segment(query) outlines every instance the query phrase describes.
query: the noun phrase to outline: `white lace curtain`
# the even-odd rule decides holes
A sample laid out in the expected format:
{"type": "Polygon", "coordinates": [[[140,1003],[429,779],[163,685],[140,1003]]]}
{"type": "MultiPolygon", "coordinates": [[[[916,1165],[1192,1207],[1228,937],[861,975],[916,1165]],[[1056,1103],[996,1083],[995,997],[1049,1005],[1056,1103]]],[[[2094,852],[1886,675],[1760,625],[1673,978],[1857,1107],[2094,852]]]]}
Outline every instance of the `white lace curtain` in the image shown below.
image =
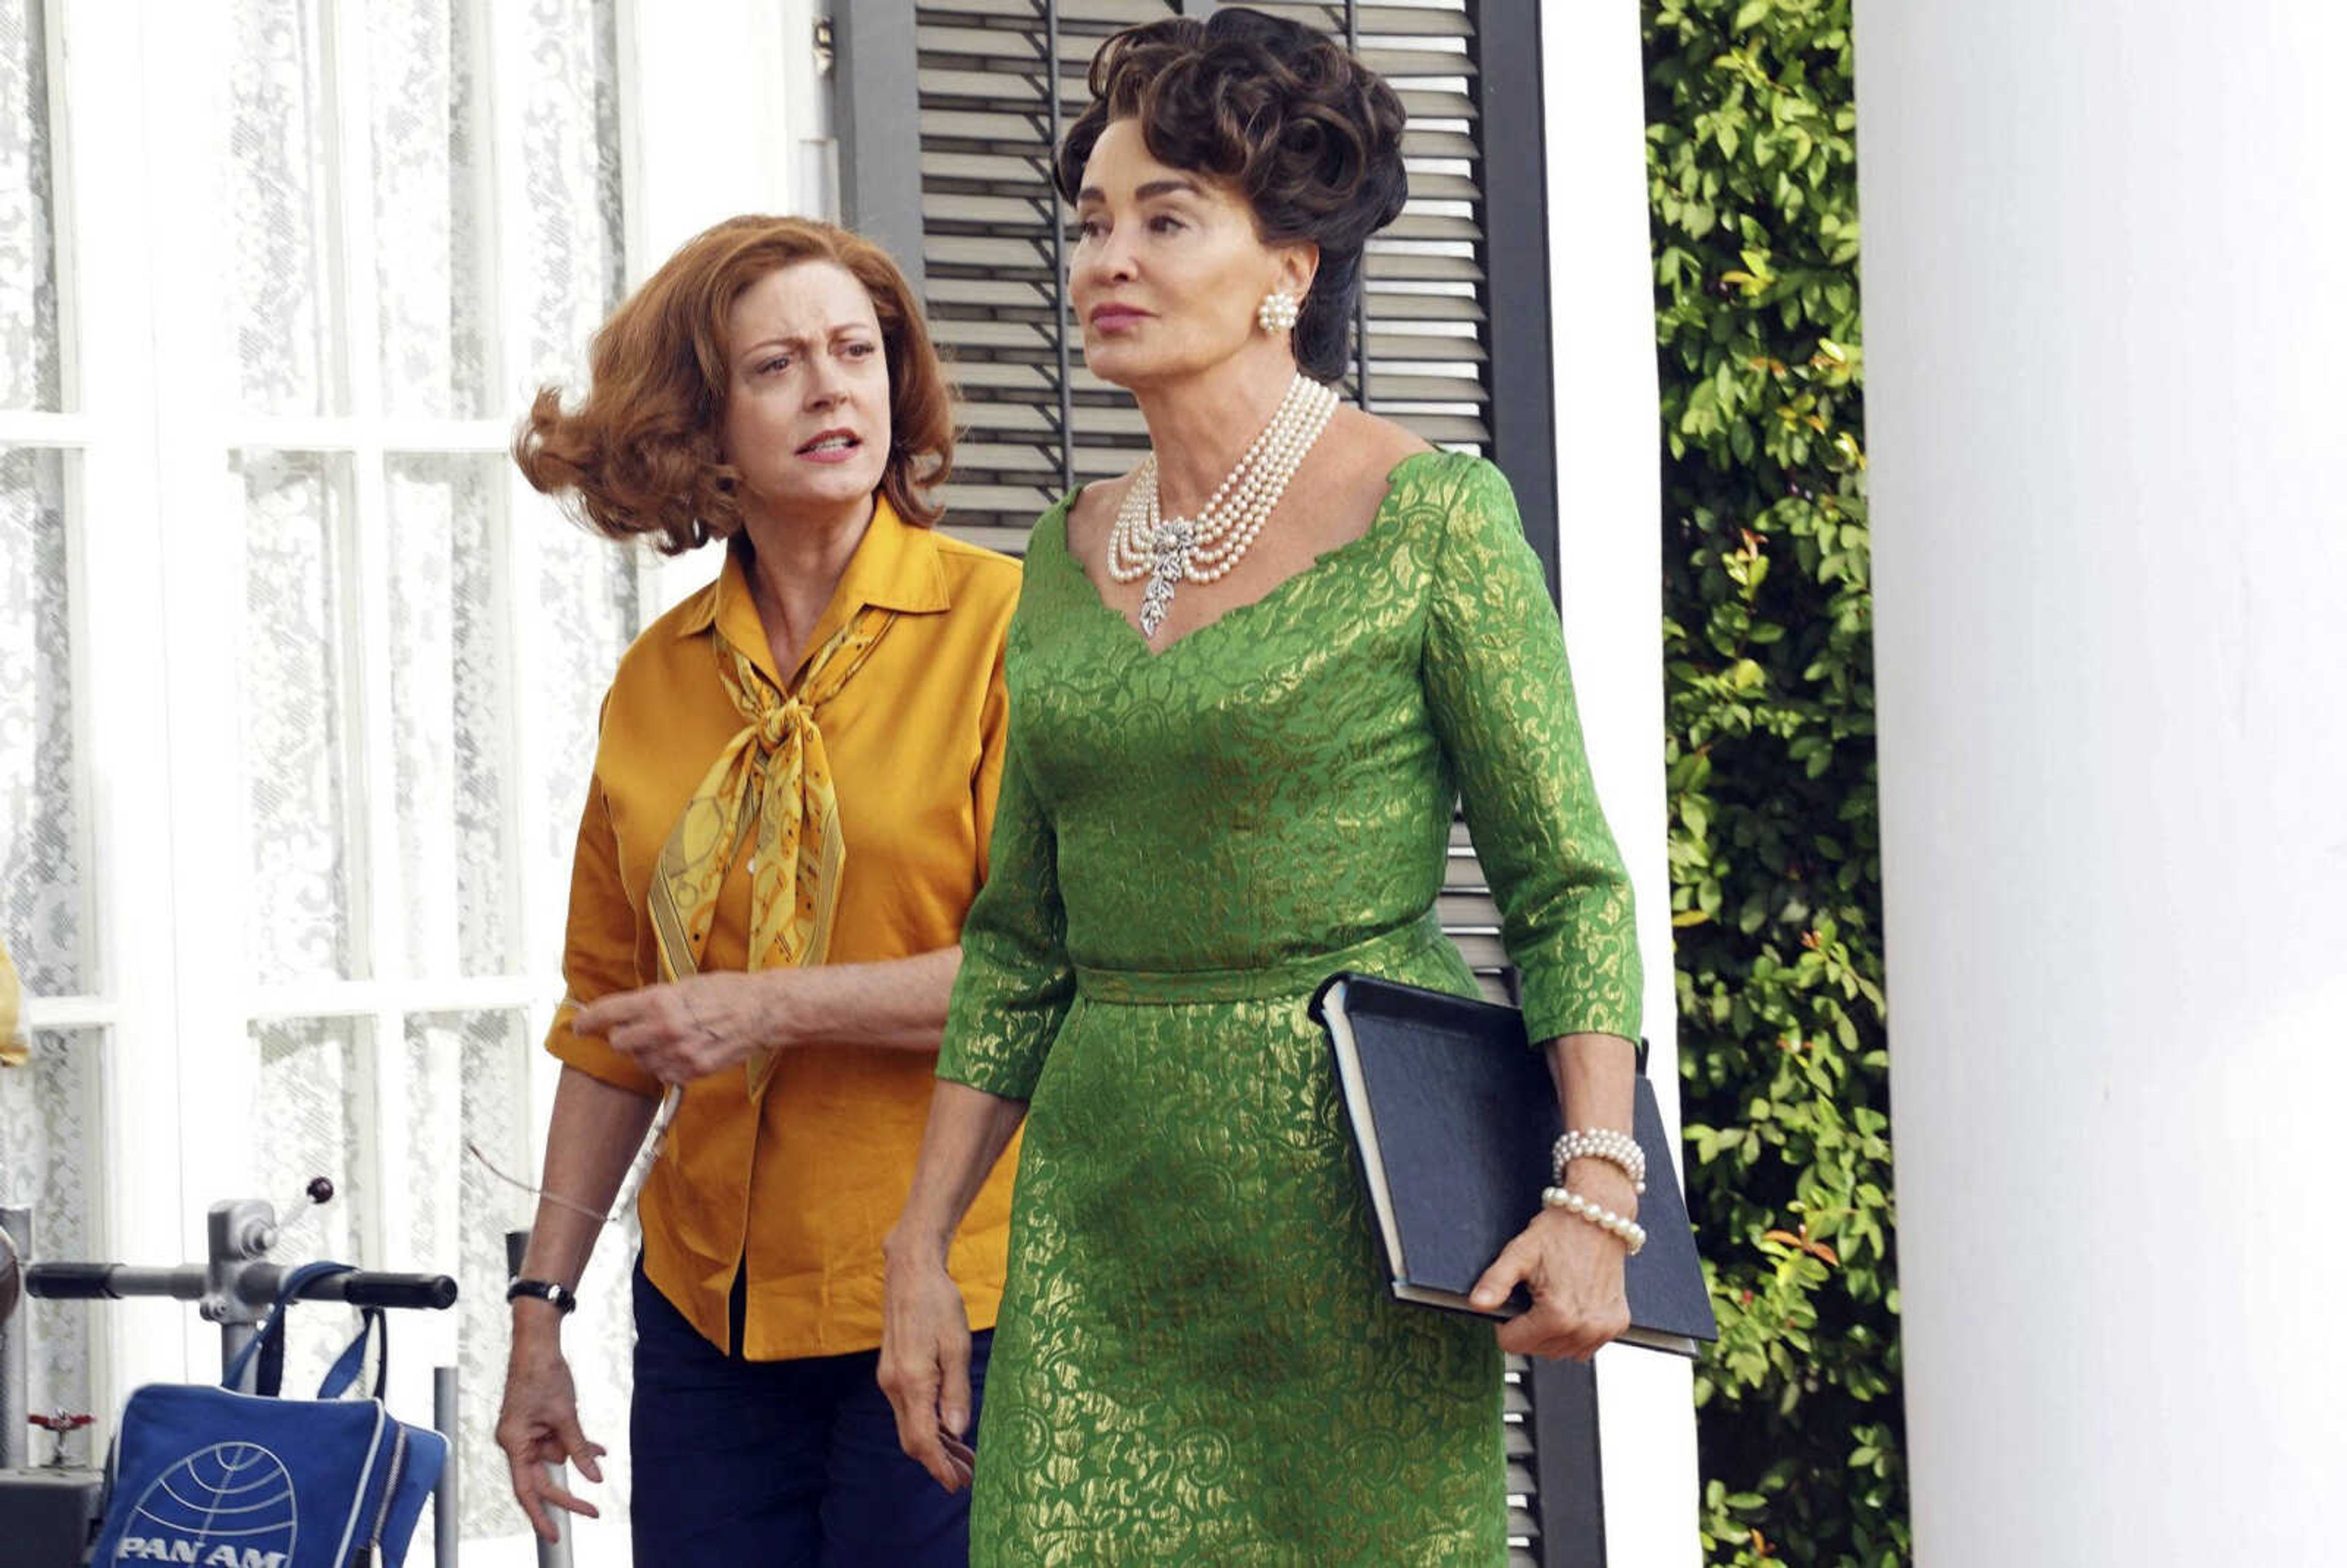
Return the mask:
{"type": "MultiPolygon", "coordinates": [[[[233,44],[219,119],[176,129],[218,166],[226,238],[186,309],[218,313],[231,364],[156,368],[190,389],[215,388],[235,436],[186,472],[165,440],[158,491],[189,503],[157,527],[212,527],[241,558],[241,597],[217,618],[236,637],[233,684],[207,711],[169,713],[170,770],[234,770],[233,888],[171,888],[181,926],[239,911],[247,961],[213,1017],[182,1018],[181,1053],[237,1051],[256,1089],[249,1193],[185,1192],[186,1204],[253,1194],[285,1204],[314,1173],[333,1176],[342,1196],[298,1223],[279,1254],[457,1274],[464,1295],[456,1327],[395,1323],[409,1418],[423,1417],[424,1367],[453,1354],[463,1373],[466,1536],[511,1535],[518,1525],[488,1436],[503,1368],[503,1236],[531,1207],[463,1153],[475,1142],[509,1170],[531,1167],[535,1040],[559,991],[559,901],[602,689],[641,616],[637,560],[567,526],[518,486],[502,450],[528,393],[545,380],[579,384],[586,338],[617,300],[624,276],[614,0],[210,0],[233,44]]],[[[109,1074],[111,989],[126,963],[93,882],[106,829],[91,781],[136,791],[157,759],[92,754],[77,675],[105,628],[92,623],[76,465],[118,458],[102,430],[46,445],[28,417],[0,450],[0,930],[36,1004],[33,1065],[0,1072],[0,1203],[36,1206],[43,1256],[108,1255],[101,1172],[129,1085],[109,1074]]],[[[75,280],[61,275],[58,128],[72,109],[51,78],[56,29],[78,21],[74,0],[0,0],[0,415],[53,414],[75,430],[75,280]]],[[[624,1427],[627,1237],[608,1236],[574,1339],[590,1430],[624,1427]]],[[[85,1409],[114,1394],[93,1378],[93,1307],[34,1306],[35,1402],[85,1409]]]]}
{"type": "MultiPolygon", "coordinates": [[[[75,773],[64,460],[57,451],[15,446],[0,450],[0,932],[30,996],[87,990],[78,782],[75,773]]],[[[0,408],[56,412],[62,406],[52,127],[49,113],[48,29],[38,7],[14,0],[0,5],[0,408]]],[[[29,1068],[0,1069],[0,1205],[34,1207],[45,1236],[86,1245],[93,1233],[87,1152],[97,1123],[94,1030],[46,1031],[29,1068]]],[[[36,1341],[30,1393],[36,1409],[87,1406],[87,1330],[80,1314],[29,1307],[36,1341]]]]}

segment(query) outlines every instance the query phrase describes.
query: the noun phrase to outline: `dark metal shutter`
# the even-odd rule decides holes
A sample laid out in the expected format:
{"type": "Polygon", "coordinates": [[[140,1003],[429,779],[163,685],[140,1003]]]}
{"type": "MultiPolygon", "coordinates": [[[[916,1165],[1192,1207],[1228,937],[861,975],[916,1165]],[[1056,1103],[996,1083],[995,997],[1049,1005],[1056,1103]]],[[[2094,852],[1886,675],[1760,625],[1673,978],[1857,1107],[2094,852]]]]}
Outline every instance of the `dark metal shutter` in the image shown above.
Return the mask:
{"type": "MultiPolygon", "coordinates": [[[[920,166],[920,257],[934,333],[957,371],[965,435],[948,496],[949,528],[975,540],[1016,552],[1034,518],[1071,486],[1123,472],[1145,444],[1140,419],[1124,395],[1087,374],[1080,333],[1063,301],[1066,225],[1048,177],[1056,136],[1087,102],[1083,74],[1100,41],[1122,27],[1178,13],[1171,0],[934,0],[915,6],[920,166]]],[[[1401,94],[1412,118],[1404,149],[1411,166],[1412,200],[1401,219],[1370,246],[1360,328],[1368,353],[1346,381],[1348,394],[1440,445],[1487,451],[1491,444],[1478,143],[1471,25],[1463,0],[1433,5],[1359,5],[1349,36],[1401,94]]],[[[1348,36],[1347,5],[1275,3],[1260,6],[1348,36]]]]}
{"type": "Polygon", "coordinates": [[[1124,471],[1145,446],[1145,431],[1128,397],[1084,371],[1080,333],[1064,301],[1066,220],[1048,172],[1060,132],[1088,100],[1083,74],[1099,42],[1121,28],[1175,13],[1164,0],[942,0],[916,6],[920,158],[921,250],[933,332],[961,392],[955,481],[947,490],[948,528],[984,545],[1019,554],[1033,519],[1070,487],[1124,471]]]}
{"type": "Polygon", "coordinates": [[[1491,439],[1485,333],[1481,114],[1474,94],[1473,21],[1463,0],[1419,5],[1361,5],[1268,0],[1254,8],[1319,27],[1340,38],[1397,90],[1409,117],[1403,149],[1410,177],[1410,201],[1402,215],[1369,244],[1356,341],[1362,347],[1348,384],[1357,402],[1409,426],[1435,445],[1489,452],[1491,439]]]}
{"type": "MultiPolygon", "coordinates": [[[[1081,333],[1064,302],[1066,224],[1048,172],[1058,133],[1088,102],[1083,73],[1101,41],[1122,27],[1177,13],[1170,0],[931,0],[915,8],[919,142],[920,257],[934,336],[953,366],[963,434],[947,497],[948,531],[1017,554],[1035,518],[1071,487],[1124,472],[1145,448],[1145,429],[1129,397],[1084,370],[1081,333]]],[[[1472,23],[1462,0],[1418,6],[1273,3],[1260,6],[1347,37],[1399,90],[1412,118],[1404,147],[1413,182],[1409,210],[1369,247],[1358,340],[1368,352],[1346,380],[1349,395],[1440,446],[1490,450],[1478,106],[1473,96],[1472,23]]],[[[1456,840],[1441,914],[1495,998],[1508,995],[1496,916],[1462,831],[1456,840]]]]}
{"type": "MultiPolygon", "coordinates": [[[[1127,395],[1090,376],[1064,292],[1068,228],[1049,172],[1061,131],[1087,104],[1086,68],[1101,41],[1122,27],[1212,5],[1186,0],[918,0],[908,42],[894,37],[902,23],[866,16],[896,0],[851,0],[843,21],[868,36],[845,39],[843,97],[864,101],[846,120],[847,220],[917,252],[934,336],[958,383],[962,435],[946,498],[948,532],[1017,555],[1035,518],[1071,487],[1125,472],[1146,448],[1145,426],[1127,395]],[[909,76],[918,109],[917,228],[899,189],[901,163],[868,162],[859,181],[855,136],[902,136],[899,82],[909,76]],[[910,56],[874,60],[881,47],[910,56]]],[[[1545,249],[1501,246],[1539,311],[1501,345],[1491,339],[1493,236],[1487,230],[1486,89],[1478,46],[1496,30],[1507,34],[1490,46],[1530,54],[1512,72],[1538,69],[1534,20],[1465,0],[1253,0],[1258,9],[1292,17],[1342,38],[1397,88],[1410,117],[1404,146],[1412,194],[1403,216],[1370,244],[1348,395],[1440,446],[1494,455],[1509,471],[1527,517],[1543,524],[1555,489],[1548,418],[1545,249]],[[1522,387],[1510,411],[1494,408],[1494,387],[1522,387]],[[1505,354],[1522,370],[1494,371],[1505,354]]],[[[1534,1438],[1554,1425],[1536,1405],[1563,1402],[1545,1368],[1537,1377],[1512,1358],[1505,1399],[1512,1557],[1522,1564],[1604,1561],[1580,1517],[1572,1542],[1542,1540],[1539,1477],[1549,1474],[1553,1492],[1583,1490],[1534,1438]]],[[[1454,829],[1440,917],[1494,999],[1513,999],[1514,984],[1499,936],[1499,917],[1462,825],[1454,829]]],[[[1517,187],[1539,168],[1536,95],[1528,122],[1513,125],[1517,187]]],[[[1532,534],[1553,579],[1553,541],[1532,534]]],[[[1526,220],[1537,233],[1537,197],[1526,220]]]]}

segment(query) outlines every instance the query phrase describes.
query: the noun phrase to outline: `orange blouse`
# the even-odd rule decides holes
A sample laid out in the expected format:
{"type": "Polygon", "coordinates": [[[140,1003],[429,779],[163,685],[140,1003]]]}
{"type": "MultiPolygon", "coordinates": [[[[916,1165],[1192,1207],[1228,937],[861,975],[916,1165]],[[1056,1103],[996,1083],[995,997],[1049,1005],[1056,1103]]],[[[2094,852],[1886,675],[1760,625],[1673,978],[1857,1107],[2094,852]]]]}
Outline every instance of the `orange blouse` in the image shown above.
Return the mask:
{"type": "MultiPolygon", "coordinates": [[[[647,1277],[712,1344],[723,1347],[736,1264],[747,1263],[744,1355],[770,1360],[870,1350],[882,1338],[882,1241],[905,1201],[931,1096],[935,1057],[917,1051],[817,1046],[782,1051],[760,1103],[753,1104],[739,1068],[688,1084],[640,1204],[647,1277]]],[[[1006,710],[1002,647],[1020,581],[1010,559],[904,523],[884,499],[806,646],[814,651],[868,605],[898,612],[870,656],[817,716],[831,763],[846,853],[827,957],[841,964],[898,958],[956,944],[964,915],[982,881],[1002,762],[1006,710]]],[[[661,1085],[602,1040],[571,1031],[576,1007],[659,979],[646,897],[654,861],[697,784],[744,722],[719,679],[713,630],[776,674],[740,556],[729,550],[718,579],[652,624],[624,654],[603,708],[599,753],[577,843],[565,962],[569,993],[549,1033],[548,1050],[593,1078],[651,1097],[661,1085]]],[[[949,1258],[976,1328],[994,1323],[1004,1276],[1014,1143],[971,1206],[949,1258]]],[[[742,968],[748,950],[749,873],[745,850],[720,891],[702,968],[742,968]]]]}

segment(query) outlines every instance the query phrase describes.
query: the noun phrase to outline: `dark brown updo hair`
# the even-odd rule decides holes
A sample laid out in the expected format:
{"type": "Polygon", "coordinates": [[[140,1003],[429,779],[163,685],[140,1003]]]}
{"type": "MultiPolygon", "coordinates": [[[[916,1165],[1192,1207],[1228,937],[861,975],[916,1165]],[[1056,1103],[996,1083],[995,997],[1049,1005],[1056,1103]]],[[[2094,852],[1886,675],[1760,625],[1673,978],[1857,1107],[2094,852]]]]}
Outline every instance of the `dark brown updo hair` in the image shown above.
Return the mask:
{"type": "Polygon", "coordinates": [[[1204,18],[1171,18],[1126,29],[1108,38],[1092,58],[1088,81],[1092,101],[1069,128],[1058,151],[1054,177],[1062,199],[1074,203],[1092,149],[1111,121],[1134,118],[1151,157],[1170,167],[1235,181],[1253,211],[1259,238],[1267,243],[1303,240],[1317,243],[1321,264],[1291,336],[1299,368],[1323,382],[1335,382],[1346,371],[1366,241],[1399,214],[1409,192],[1400,144],[1407,114],[1392,87],[1332,39],[1303,24],[1228,5],[1204,18]]]}

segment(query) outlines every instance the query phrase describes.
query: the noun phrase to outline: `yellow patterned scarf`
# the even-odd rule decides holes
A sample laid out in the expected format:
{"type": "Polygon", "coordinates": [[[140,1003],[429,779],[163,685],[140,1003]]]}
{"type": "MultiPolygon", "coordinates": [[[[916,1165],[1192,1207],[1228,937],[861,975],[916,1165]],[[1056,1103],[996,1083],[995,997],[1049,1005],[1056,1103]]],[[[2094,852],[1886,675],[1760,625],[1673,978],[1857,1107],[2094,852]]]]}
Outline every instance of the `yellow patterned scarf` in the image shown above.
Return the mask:
{"type": "MultiPolygon", "coordinates": [[[[655,864],[649,904],[664,980],[697,974],[720,891],[742,846],[753,839],[749,969],[820,965],[826,956],[845,856],[835,791],[816,714],[861,666],[895,619],[893,611],[866,608],[817,651],[795,693],[782,691],[720,632],[712,634],[721,680],[746,723],[711,766],[669,836],[655,864]]],[[[751,1096],[761,1094],[772,1066],[772,1052],[760,1049],[747,1063],[751,1096]]]]}
{"type": "Polygon", "coordinates": [[[4,946],[0,946],[0,1066],[23,1066],[30,1060],[26,1042],[19,1032],[21,993],[17,974],[4,946]]]}

